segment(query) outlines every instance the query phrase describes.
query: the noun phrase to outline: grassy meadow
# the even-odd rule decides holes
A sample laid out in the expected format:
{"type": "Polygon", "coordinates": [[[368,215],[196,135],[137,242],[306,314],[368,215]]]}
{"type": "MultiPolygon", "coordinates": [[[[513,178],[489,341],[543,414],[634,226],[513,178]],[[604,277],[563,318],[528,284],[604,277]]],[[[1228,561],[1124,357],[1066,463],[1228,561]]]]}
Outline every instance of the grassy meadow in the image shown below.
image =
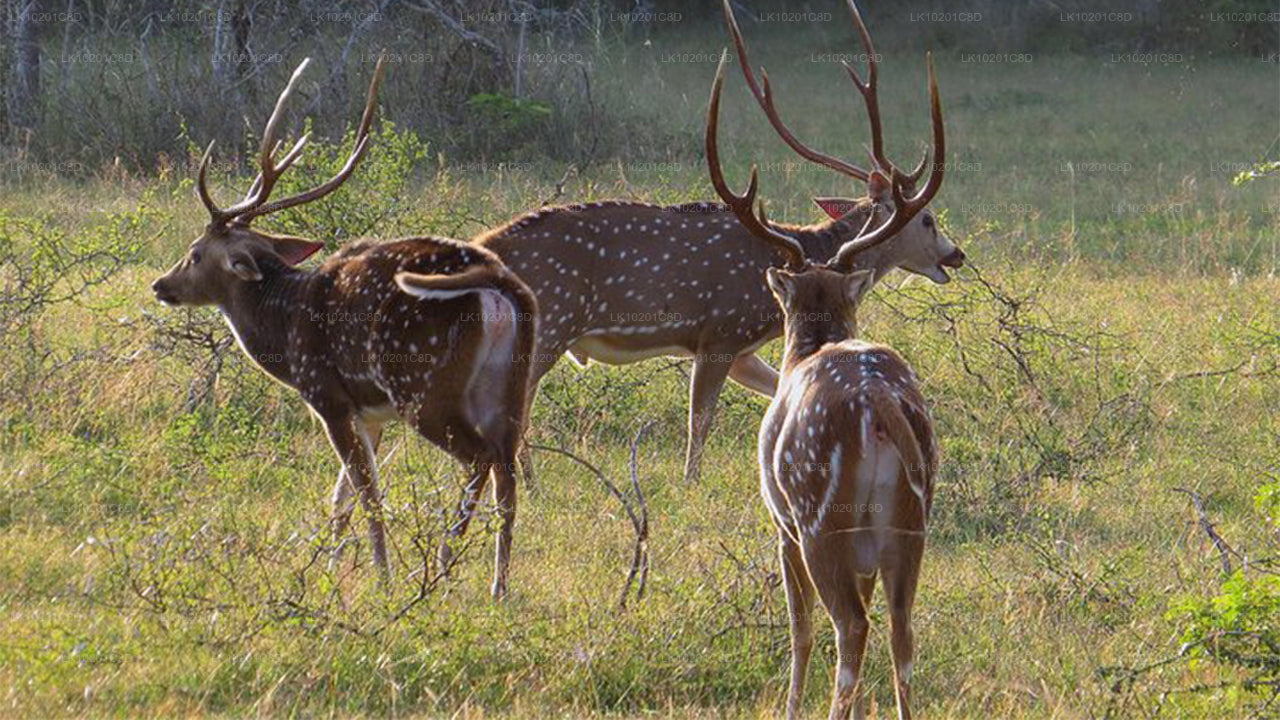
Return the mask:
{"type": "MultiPolygon", "coordinates": [[[[0,382],[0,717],[631,717],[760,718],[777,716],[786,690],[788,627],[771,526],[758,493],[754,436],[767,401],[728,386],[699,485],[681,481],[688,363],[661,359],[622,368],[560,364],[543,384],[530,439],[578,455],[640,507],[630,488],[631,449],[650,529],[646,592],[620,606],[636,536],[626,509],[588,466],[548,449],[536,451],[537,487],[521,487],[510,599],[497,605],[487,595],[494,525],[486,508],[449,580],[422,572],[465,478],[449,458],[401,426],[392,426],[380,451],[397,578],[382,589],[370,564],[359,510],[344,565],[328,567],[327,500],[339,467],[321,431],[294,393],[272,383],[238,354],[215,312],[163,309],[147,288],[204,226],[186,158],[144,175],[108,166],[84,179],[30,171],[0,186],[0,283],[4,289],[0,382]]],[[[1277,106],[1275,63],[1187,55],[1167,64],[1049,54],[1000,63],[943,51],[937,58],[947,122],[950,173],[935,207],[972,262],[947,287],[895,273],[863,304],[863,335],[896,346],[915,367],[933,404],[944,459],[916,611],[915,711],[922,718],[1249,718],[1278,712],[1277,480],[1280,475],[1280,189],[1274,176],[1235,186],[1231,178],[1274,152],[1277,106]],[[1181,488],[1195,493],[1230,551],[1230,577],[1181,488]]],[[[319,207],[266,224],[339,244],[353,234],[470,236],[550,199],[559,203],[621,197],[660,202],[713,199],[700,152],[707,94],[722,40],[718,25],[654,36],[651,43],[581,49],[594,65],[594,104],[628,120],[623,154],[588,158],[575,173],[523,146],[496,157],[452,157],[387,125],[352,182],[319,207]]],[[[866,121],[855,91],[824,52],[849,52],[847,27],[832,23],[781,38],[748,27],[757,63],[768,65],[785,114],[800,137],[833,154],[861,157],[866,121]]],[[[861,190],[787,154],[732,72],[721,136],[737,184],[758,161],[771,218],[817,220],[810,197],[861,190]]],[[[895,52],[889,29],[881,82],[890,154],[912,164],[928,133],[923,54],[895,52]]],[[[876,719],[893,716],[885,618],[879,594],[865,674],[876,719]]],[[[807,713],[825,713],[835,654],[824,620],[810,673],[807,713]]],[[[333,145],[317,154],[315,177],[340,160],[333,145]]],[[[249,178],[221,172],[225,198],[249,178]]]]}

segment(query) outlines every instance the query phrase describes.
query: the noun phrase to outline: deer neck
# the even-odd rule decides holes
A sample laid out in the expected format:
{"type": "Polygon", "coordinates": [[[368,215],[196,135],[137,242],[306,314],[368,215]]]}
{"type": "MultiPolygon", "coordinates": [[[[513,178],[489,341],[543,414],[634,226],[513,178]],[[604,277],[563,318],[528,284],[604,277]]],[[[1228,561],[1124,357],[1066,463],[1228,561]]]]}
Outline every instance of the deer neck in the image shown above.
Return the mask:
{"type": "Polygon", "coordinates": [[[281,264],[267,263],[262,268],[264,277],[261,281],[238,283],[220,308],[243,351],[257,364],[274,377],[286,383],[293,383],[293,373],[288,357],[289,337],[298,331],[297,326],[307,318],[300,303],[310,274],[281,264]]]}
{"type": "MultiPolygon", "coordinates": [[[[832,259],[843,244],[855,238],[866,220],[865,212],[856,211],[844,219],[830,219],[813,225],[803,226],[777,226],[779,230],[796,238],[812,262],[825,263],[832,259]]],[[[893,242],[892,238],[887,241],[858,253],[853,259],[852,270],[872,270],[876,282],[896,266],[888,249],[893,242]]]]}
{"type": "Polygon", "coordinates": [[[834,312],[829,308],[807,308],[798,310],[789,310],[784,322],[785,350],[782,367],[782,374],[787,375],[801,362],[828,344],[842,342],[853,337],[851,329],[843,316],[834,312]]]}

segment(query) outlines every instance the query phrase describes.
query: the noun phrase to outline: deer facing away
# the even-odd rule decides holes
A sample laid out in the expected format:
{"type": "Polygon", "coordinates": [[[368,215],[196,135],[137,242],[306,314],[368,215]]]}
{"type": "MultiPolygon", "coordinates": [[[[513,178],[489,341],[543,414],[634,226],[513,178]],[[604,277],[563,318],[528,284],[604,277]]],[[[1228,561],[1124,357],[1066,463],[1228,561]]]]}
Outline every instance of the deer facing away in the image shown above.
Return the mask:
{"type": "MultiPolygon", "coordinates": [[[[792,655],[787,718],[798,718],[813,640],[812,616],[816,599],[822,601],[836,634],[838,662],[829,718],[863,717],[861,667],[870,626],[868,616],[877,577],[882,581],[889,613],[895,691],[899,719],[910,718],[909,691],[913,665],[911,618],[931,505],[938,452],[929,411],[909,365],[889,347],[857,341],[855,309],[875,280],[872,270],[854,270],[852,258],[858,244],[874,242],[921,211],[942,180],[936,168],[923,190],[908,195],[902,173],[891,170],[895,202],[887,220],[873,212],[855,238],[824,264],[809,263],[796,239],[767,225],[752,209],[758,185],[754,169],[747,192],[739,197],[728,187],[719,165],[716,132],[725,60],[723,56],[712,88],[707,127],[707,159],[714,187],[752,234],[790,259],[787,268],[768,268],[765,278],[784,316],[785,347],[780,385],[762,422],[758,440],[761,492],[778,532],[780,557],[789,607],[792,655]]],[[[940,102],[931,58],[928,72],[937,151],[942,151],[940,102]]]]}
{"type": "MultiPolygon", "coordinates": [[[[761,395],[772,396],[777,386],[777,373],[753,353],[782,334],[783,321],[764,279],[764,269],[782,264],[787,257],[773,246],[762,245],[735,215],[712,203],[664,206],[625,202],[606,202],[540,210],[476,238],[476,243],[496,253],[537,295],[542,313],[532,371],[531,399],[540,381],[566,351],[582,365],[588,360],[621,365],[659,356],[693,357],[685,466],[686,481],[696,480],[720,392],[728,377],[761,395]]],[[[853,240],[876,208],[893,207],[892,165],[884,156],[877,88],[876,53],[860,16],[854,18],[870,59],[867,83],[855,80],[870,117],[873,156],[884,172],[865,170],[808,148],[783,123],[775,107],[767,75],[758,83],[750,67],[745,44],[727,2],[724,11],[749,86],[777,133],[800,156],[867,184],[868,196],[854,200],[817,199],[830,218],[813,226],[768,224],[794,239],[808,259],[823,263],[853,240]]],[[[949,282],[948,269],[963,266],[965,254],[942,233],[927,209],[873,243],[857,243],[849,254],[853,268],[871,270],[873,283],[896,267],[925,276],[938,283],[949,282]]],[[[902,186],[910,193],[926,164],[922,162],[913,173],[904,173],[902,186]]],[[[939,177],[944,159],[940,147],[933,148],[939,177]]],[[[521,464],[529,473],[530,461],[524,456],[521,464]]]]}
{"type": "MultiPolygon", "coordinates": [[[[249,226],[254,218],[321,198],[344,183],[365,153],[383,63],[376,70],[353,152],[338,175],[315,189],[286,199],[268,200],[277,178],[299,157],[306,135],[278,161],[275,137],[283,107],[307,64],[304,60],[281,95],[261,139],[260,174],[243,201],[227,208],[216,206],[205,184],[208,150],[200,167],[197,189],[212,219],[182,260],[152,285],[156,298],[171,306],[215,305],[221,310],[244,352],[272,377],[298,391],[322,424],[343,466],[333,493],[333,529],[340,539],[350,519],[357,490],[367,514],[373,558],[384,574],[390,571],[377,481],[376,449],[385,423],[398,417],[469,467],[470,476],[450,537],[464,533],[489,475],[494,474],[494,495],[503,522],[497,540],[493,592],[498,597],[505,591],[516,496],[513,463],[522,432],[537,312],[535,296],[491,252],[459,241],[428,237],[347,246],[311,272],[295,266],[324,247],[322,242],[261,232],[249,226]]],[[[446,539],[440,558],[447,565],[450,552],[446,539]]]]}

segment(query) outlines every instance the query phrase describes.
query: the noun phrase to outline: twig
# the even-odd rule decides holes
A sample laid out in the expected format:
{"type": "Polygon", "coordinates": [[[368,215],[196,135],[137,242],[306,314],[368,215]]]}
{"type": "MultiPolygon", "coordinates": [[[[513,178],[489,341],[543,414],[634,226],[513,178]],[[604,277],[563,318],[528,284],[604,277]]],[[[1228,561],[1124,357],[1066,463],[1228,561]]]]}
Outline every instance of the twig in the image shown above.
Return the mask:
{"type": "Polygon", "coordinates": [[[633,581],[639,573],[639,578],[636,593],[636,600],[642,599],[646,589],[649,564],[648,541],[649,532],[647,504],[639,482],[637,457],[638,445],[642,438],[653,425],[653,421],[648,421],[640,429],[631,442],[629,465],[633,494],[640,508],[640,524],[636,527],[637,539],[633,555],[632,565],[620,599],[620,605],[625,608],[627,595],[633,581]]]}
{"type": "Polygon", "coordinates": [[[1208,519],[1202,498],[1197,492],[1184,488],[1173,488],[1173,492],[1178,492],[1188,495],[1191,499],[1198,516],[1198,524],[1210,539],[1220,555],[1224,575],[1231,575],[1232,567],[1230,560],[1230,555],[1235,553],[1216,530],[1213,523],[1208,519]]]}
{"type": "Polygon", "coordinates": [[[582,162],[583,167],[589,168],[595,161],[595,157],[600,137],[600,125],[596,120],[596,109],[591,90],[590,75],[585,66],[579,66],[583,80],[585,97],[588,107],[588,123],[592,131],[592,140],[582,162]]]}
{"type": "Polygon", "coordinates": [[[555,183],[554,191],[549,197],[545,198],[541,201],[540,205],[544,207],[549,205],[559,200],[563,195],[565,186],[570,178],[577,175],[577,166],[570,164],[559,181],[555,183]]]}
{"type": "Polygon", "coordinates": [[[619,600],[619,607],[624,610],[633,582],[640,578],[636,596],[639,600],[643,595],[647,581],[648,565],[648,520],[647,505],[640,489],[637,466],[637,450],[639,441],[652,424],[651,420],[642,427],[630,445],[630,462],[632,487],[639,509],[639,513],[626,495],[603,474],[596,466],[568,450],[552,446],[529,444],[530,449],[550,452],[561,455],[575,462],[594,474],[607,491],[621,503],[636,533],[631,566],[619,600]]]}
{"type": "Polygon", "coordinates": [[[497,58],[503,58],[504,54],[502,48],[491,39],[466,28],[459,19],[455,18],[443,9],[433,0],[415,0],[403,2],[404,6],[416,12],[435,18],[447,29],[464,41],[478,45],[497,58]]]}

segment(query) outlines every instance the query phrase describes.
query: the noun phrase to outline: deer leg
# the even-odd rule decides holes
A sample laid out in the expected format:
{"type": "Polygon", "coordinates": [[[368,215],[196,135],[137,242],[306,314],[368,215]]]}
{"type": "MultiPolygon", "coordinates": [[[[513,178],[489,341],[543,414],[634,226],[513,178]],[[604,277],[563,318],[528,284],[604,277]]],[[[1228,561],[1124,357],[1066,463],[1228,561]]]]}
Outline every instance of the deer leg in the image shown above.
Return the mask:
{"type": "MultiPolygon", "coordinates": [[[[377,469],[368,430],[362,422],[348,414],[335,417],[324,417],[324,423],[332,445],[342,461],[344,475],[361,494],[362,503],[369,517],[369,532],[374,560],[385,578],[389,577],[390,571],[386,550],[385,529],[382,518],[381,504],[377,489],[377,469]]],[[[342,476],[338,483],[342,486],[342,476]]]]}
{"type": "MultiPolygon", "coordinates": [[[[333,485],[333,512],[329,522],[333,532],[333,555],[329,557],[329,569],[335,568],[342,559],[342,539],[351,525],[351,513],[356,510],[356,484],[351,478],[351,474],[347,473],[347,469],[345,465],[338,473],[338,482],[333,485]]],[[[383,427],[379,425],[365,424],[366,429],[369,434],[369,444],[372,448],[374,460],[378,459],[378,446],[383,436],[383,427]]]]}
{"type": "Polygon", "coordinates": [[[838,661],[828,720],[846,720],[854,708],[858,710],[857,717],[861,718],[861,708],[858,702],[861,691],[860,673],[869,629],[867,610],[861,595],[861,585],[864,580],[845,564],[845,545],[822,547],[803,547],[807,568],[813,570],[811,576],[821,600],[831,618],[836,637],[838,661]]]}
{"type": "Polygon", "coordinates": [[[790,618],[790,630],[792,654],[786,716],[790,720],[796,720],[800,715],[807,672],[813,641],[812,613],[814,606],[815,594],[813,585],[808,575],[800,549],[785,532],[780,532],[779,554],[785,585],[790,618]]]}
{"type": "Polygon", "coordinates": [[[733,362],[729,371],[729,377],[739,384],[759,394],[772,398],[776,393],[778,382],[778,373],[754,353],[738,355],[733,362]]]}
{"type": "Polygon", "coordinates": [[[909,705],[910,685],[913,667],[913,636],[910,617],[915,595],[920,560],[923,553],[923,538],[914,537],[903,540],[907,545],[901,562],[895,562],[892,567],[882,567],[886,600],[889,607],[892,657],[894,666],[894,682],[899,720],[909,720],[911,716],[909,705]]]}
{"type": "Polygon", "coordinates": [[[339,472],[331,497],[331,529],[335,547],[330,565],[335,564],[341,551],[342,538],[349,526],[350,519],[355,507],[354,497],[355,487],[344,466],[339,472]]]}
{"type": "Polygon", "coordinates": [[[711,361],[704,356],[695,359],[690,389],[690,402],[685,470],[685,482],[690,483],[696,482],[700,474],[700,464],[706,441],[714,416],[718,399],[730,369],[731,361],[711,361]]]}
{"type": "Polygon", "coordinates": [[[861,694],[860,681],[861,667],[869,629],[869,623],[861,602],[855,600],[839,612],[833,612],[833,622],[837,638],[838,664],[829,716],[829,720],[846,720],[855,706],[859,712],[854,716],[861,720],[862,713],[858,701],[861,694]]]}
{"type": "Polygon", "coordinates": [[[516,480],[510,460],[493,465],[494,482],[493,493],[494,501],[501,518],[501,526],[496,539],[494,577],[491,593],[494,598],[500,600],[506,595],[511,545],[516,511],[516,480]]]}
{"type": "MultiPolygon", "coordinates": [[[[330,570],[335,568],[341,559],[344,536],[348,528],[355,504],[354,500],[355,484],[344,466],[340,471],[332,495],[332,503],[331,526],[334,545],[334,550],[329,561],[330,570]]],[[[382,425],[366,424],[373,456],[376,463],[376,453],[382,433],[382,425]]]]}
{"type": "Polygon", "coordinates": [[[490,473],[490,464],[481,460],[471,464],[471,472],[456,514],[454,523],[446,532],[440,546],[438,558],[439,569],[442,574],[448,574],[453,558],[452,542],[464,535],[473,517],[481,495],[490,473]]]}
{"type": "MultiPolygon", "coordinates": [[[[525,409],[526,427],[525,432],[527,436],[533,405],[541,380],[545,375],[555,364],[559,357],[559,353],[543,353],[538,350],[538,355],[532,364],[525,409]],[[544,355],[555,357],[548,361],[544,361],[544,355]]],[[[526,438],[522,438],[518,446],[516,457],[526,489],[530,492],[536,492],[536,481],[532,455],[526,438]]]]}
{"type": "MultiPolygon", "coordinates": [[[[855,580],[858,594],[861,600],[861,605],[869,615],[876,582],[876,576],[874,572],[868,575],[858,574],[855,580]]],[[[860,720],[865,717],[866,707],[866,686],[860,682],[855,700],[854,717],[860,720]]]]}

